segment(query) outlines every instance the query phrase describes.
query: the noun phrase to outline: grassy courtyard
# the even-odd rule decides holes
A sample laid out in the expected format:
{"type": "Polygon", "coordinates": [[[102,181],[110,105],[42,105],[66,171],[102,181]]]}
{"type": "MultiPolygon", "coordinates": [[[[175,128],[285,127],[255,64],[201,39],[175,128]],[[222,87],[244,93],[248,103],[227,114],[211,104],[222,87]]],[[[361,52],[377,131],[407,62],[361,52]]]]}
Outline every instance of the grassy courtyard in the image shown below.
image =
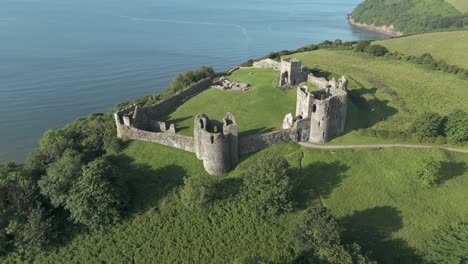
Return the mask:
{"type": "Polygon", "coordinates": [[[209,118],[221,120],[227,112],[233,113],[239,126],[240,135],[247,135],[262,132],[266,132],[281,128],[284,115],[290,112],[295,112],[296,93],[295,89],[284,91],[276,87],[279,79],[278,72],[268,69],[244,69],[235,72],[229,79],[252,84],[252,89],[246,92],[238,91],[223,91],[216,89],[210,89],[198,95],[173,111],[162,119],[171,123],[175,123],[178,133],[185,135],[193,135],[193,118],[199,112],[207,114],[209,118]]]}

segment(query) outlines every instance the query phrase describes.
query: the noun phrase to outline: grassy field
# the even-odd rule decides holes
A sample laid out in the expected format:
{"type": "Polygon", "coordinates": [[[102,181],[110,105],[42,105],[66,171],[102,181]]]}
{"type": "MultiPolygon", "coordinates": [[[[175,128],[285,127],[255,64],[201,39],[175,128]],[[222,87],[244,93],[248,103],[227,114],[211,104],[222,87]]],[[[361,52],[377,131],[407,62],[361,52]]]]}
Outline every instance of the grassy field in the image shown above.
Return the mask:
{"type": "Polygon", "coordinates": [[[468,13],[468,1],[464,0],[446,0],[447,2],[451,4],[461,12],[464,13],[468,13]]]}
{"type": "Polygon", "coordinates": [[[181,134],[188,135],[193,135],[193,119],[196,114],[200,112],[207,114],[209,118],[221,120],[227,112],[233,113],[239,125],[240,135],[246,135],[261,132],[265,132],[280,128],[285,114],[295,111],[296,90],[284,91],[276,87],[279,76],[278,72],[267,69],[244,69],[235,72],[229,79],[248,83],[252,84],[252,89],[246,92],[236,91],[223,91],[216,89],[210,89],[191,99],[163,118],[166,121],[176,124],[178,130],[181,134]]]}
{"type": "MultiPolygon", "coordinates": [[[[418,56],[424,53],[431,53],[435,59],[443,59],[449,64],[456,65],[461,67],[468,68],[468,53],[463,51],[468,50],[468,31],[454,31],[452,32],[442,32],[422,34],[399,38],[385,40],[383,41],[378,41],[375,43],[383,45],[392,51],[398,51],[410,55],[418,56]]],[[[468,1],[465,2],[468,9],[468,1]]]]}
{"type": "Polygon", "coordinates": [[[178,192],[183,183],[183,178],[205,173],[200,162],[192,154],[155,144],[135,141],[116,159],[133,192],[137,195],[133,202],[133,209],[123,222],[102,231],[88,234],[82,233],[73,237],[64,246],[38,256],[37,263],[55,263],[65,261],[69,263],[132,263],[229,263],[235,259],[246,256],[262,256],[276,263],[291,261],[293,243],[292,232],[301,211],[309,205],[322,203],[331,209],[345,229],[344,237],[348,242],[357,240],[368,250],[372,250],[375,258],[384,263],[414,263],[417,254],[423,254],[426,241],[430,238],[431,232],[435,227],[468,220],[468,192],[468,173],[466,169],[468,155],[450,154],[437,150],[414,150],[402,149],[325,151],[302,149],[296,144],[279,145],[245,158],[230,175],[218,178],[224,191],[223,198],[205,210],[189,209],[181,204],[178,192]],[[289,161],[300,186],[296,193],[300,200],[292,213],[266,219],[259,217],[241,206],[236,195],[242,174],[258,157],[267,152],[281,152],[289,161]],[[443,162],[444,178],[440,187],[433,189],[423,188],[413,179],[418,161],[431,156],[443,162]]]}
{"type": "Polygon", "coordinates": [[[393,132],[405,131],[410,127],[415,117],[424,112],[432,111],[444,114],[458,108],[468,111],[468,105],[465,100],[468,96],[468,80],[462,77],[426,69],[420,66],[401,61],[395,61],[350,51],[317,50],[317,51],[294,54],[293,57],[302,60],[305,65],[311,68],[319,68],[326,72],[347,76],[350,80],[348,114],[346,134],[332,141],[331,144],[384,142],[401,141],[401,139],[380,139],[363,135],[357,132],[357,129],[387,130],[393,132]]]}

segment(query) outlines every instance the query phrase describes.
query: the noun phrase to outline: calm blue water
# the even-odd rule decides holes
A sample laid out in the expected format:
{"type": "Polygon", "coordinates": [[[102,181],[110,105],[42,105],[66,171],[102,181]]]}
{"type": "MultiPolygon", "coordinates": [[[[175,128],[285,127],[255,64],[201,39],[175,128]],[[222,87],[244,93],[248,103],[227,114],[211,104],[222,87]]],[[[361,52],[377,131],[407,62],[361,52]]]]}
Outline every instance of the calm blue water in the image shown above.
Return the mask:
{"type": "Polygon", "coordinates": [[[0,0],[0,161],[21,161],[37,146],[37,142],[47,129],[61,127],[67,123],[93,112],[108,112],[118,103],[157,93],[164,89],[175,73],[208,64],[218,70],[227,69],[253,57],[259,57],[271,51],[295,48],[327,39],[333,40],[337,38],[348,40],[366,38],[380,38],[384,36],[350,27],[346,20],[346,14],[359,4],[360,0],[264,0],[257,1],[239,0],[150,0],[0,0]]]}

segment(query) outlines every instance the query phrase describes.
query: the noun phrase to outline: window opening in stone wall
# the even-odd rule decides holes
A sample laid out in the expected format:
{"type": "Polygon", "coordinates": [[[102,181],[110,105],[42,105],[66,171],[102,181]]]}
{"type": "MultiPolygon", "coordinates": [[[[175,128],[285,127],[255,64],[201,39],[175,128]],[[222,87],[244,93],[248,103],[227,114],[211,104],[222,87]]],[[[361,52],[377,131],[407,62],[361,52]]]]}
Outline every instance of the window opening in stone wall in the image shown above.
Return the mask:
{"type": "Polygon", "coordinates": [[[313,113],[315,113],[317,109],[317,107],[314,103],[312,110],[313,113]]]}
{"type": "Polygon", "coordinates": [[[199,119],[201,120],[199,120],[201,129],[204,129],[204,125],[203,120],[199,119]]]}
{"type": "Polygon", "coordinates": [[[214,142],[214,136],[211,136],[210,139],[212,145],[214,142]]]}

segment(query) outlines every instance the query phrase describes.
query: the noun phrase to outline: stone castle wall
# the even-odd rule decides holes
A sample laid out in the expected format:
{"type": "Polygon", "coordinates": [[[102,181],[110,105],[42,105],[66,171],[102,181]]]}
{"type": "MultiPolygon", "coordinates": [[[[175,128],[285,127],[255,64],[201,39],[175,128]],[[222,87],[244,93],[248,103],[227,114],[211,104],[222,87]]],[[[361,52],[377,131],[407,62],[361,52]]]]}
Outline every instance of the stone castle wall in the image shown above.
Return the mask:
{"type": "Polygon", "coordinates": [[[266,133],[253,135],[239,138],[239,154],[244,155],[250,153],[256,152],[274,145],[289,142],[293,140],[291,136],[292,130],[288,129],[284,129],[266,133]]]}
{"type": "Polygon", "coordinates": [[[163,115],[173,108],[182,104],[194,96],[208,89],[212,86],[213,82],[212,78],[206,78],[191,85],[182,91],[168,98],[163,100],[152,106],[146,107],[145,106],[144,110],[148,117],[154,118],[159,117],[163,115]]]}

